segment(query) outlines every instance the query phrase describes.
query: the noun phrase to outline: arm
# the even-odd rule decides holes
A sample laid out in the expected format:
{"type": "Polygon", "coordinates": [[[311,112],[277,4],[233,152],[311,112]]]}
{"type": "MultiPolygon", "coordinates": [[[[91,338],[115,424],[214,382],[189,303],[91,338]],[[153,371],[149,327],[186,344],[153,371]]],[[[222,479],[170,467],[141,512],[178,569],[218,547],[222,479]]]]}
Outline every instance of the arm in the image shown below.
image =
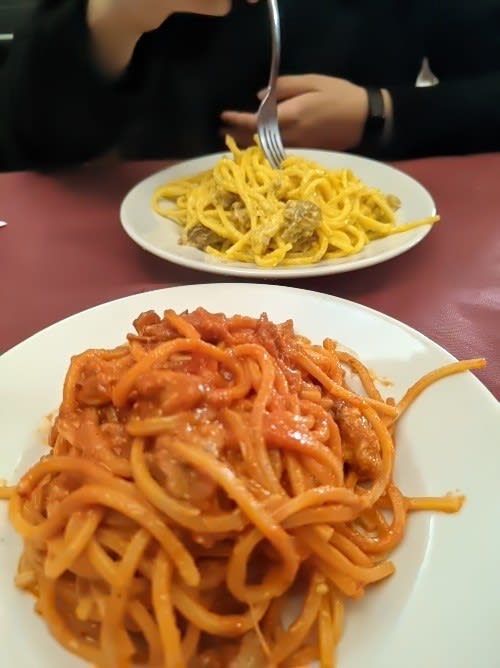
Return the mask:
{"type": "Polygon", "coordinates": [[[384,153],[392,158],[443,154],[483,152],[500,150],[500,109],[495,102],[498,98],[500,89],[500,69],[499,72],[477,77],[466,78],[449,81],[443,81],[435,87],[429,88],[398,87],[390,89],[394,111],[393,129],[391,139],[386,145],[384,153]]]}
{"type": "MultiPolygon", "coordinates": [[[[497,102],[500,89],[500,70],[494,73],[442,81],[433,88],[417,88],[412,84],[390,86],[382,91],[385,107],[385,128],[377,146],[368,147],[360,143],[367,114],[367,97],[364,89],[348,81],[319,75],[305,75],[279,78],[278,94],[283,93],[284,100],[280,102],[278,109],[282,135],[285,145],[334,150],[351,150],[368,154],[372,157],[382,159],[398,159],[443,154],[454,154],[500,150],[500,107],[497,102]]],[[[250,145],[256,130],[256,113],[227,111],[222,114],[222,121],[226,124],[225,131],[230,133],[241,146],[250,145]]]]}
{"type": "Polygon", "coordinates": [[[17,40],[1,74],[0,125],[0,161],[4,168],[55,167],[87,160],[105,152],[115,146],[140,103],[141,93],[147,83],[147,64],[154,55],[153,51],[160,42],[155,31],[171,14],[178,11],[218,16],[226,14],[231,7],[229,0],[105,0],[42,0],[26,32],[17,40]]]}
{"type": "Polygon", "coordinates": [[[84,3],[73,0],[43,2],[25,32],[17,38],[9,58],[2,71],[2,87],[0,137],[2,161],[7,169],[35,166],[55,166],[83,161],[106,151],[115,144],[132,108],[133,97],[140,91],[140,58],[126,71],[113,75],[100,66],[94,54],[95,47],[86,20],[84,3]]]}
{"type": "Polygon", "coordinates": [[[426,36],[425,55],[429,57],[432,70],[441,81],[437,86],[429,88],[416,88],[410,85],[389,87],[394,109],[394,122],[392,136],[386,148],[389,157],[414,156],[434,154],[464,153],[500,150],[500,108],[498,104],[500,85],[500,6],[497,0],[477,0],[473,2],[457,3],[451,0],[443,0],[432,8],[422,11],[430,19],[421,32],[426,36]]]}

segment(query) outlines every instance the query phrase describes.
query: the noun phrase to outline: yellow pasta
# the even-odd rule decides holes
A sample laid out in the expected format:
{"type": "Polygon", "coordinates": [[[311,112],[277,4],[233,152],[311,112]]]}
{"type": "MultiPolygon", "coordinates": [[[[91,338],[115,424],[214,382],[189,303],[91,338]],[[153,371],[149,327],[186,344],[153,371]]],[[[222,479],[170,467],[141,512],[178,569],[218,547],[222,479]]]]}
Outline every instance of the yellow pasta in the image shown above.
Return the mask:
{"type": "Polygon", "coordinates": [[[440,217],[434,216],[398,225],[394,215],[400,205],[398,198],[367,186],[349,169],[327,169],[316,163],[297,156],[289,156],[278,170],[272,169],[257,144],[245,150],[239,149],[231,137],[226,137],[226,143],[231,155],[220,158],[212,169],[186,178],[170,181],[156,189],[152,197],[152,208],[157,214],[177,222],[183,228],[179,243],[193,246],[225,260],[249,263],[264,267],[310,265],[325,260],[349,256],[358,253],[371,241],[420,226],[436,223],[440,217]]]}

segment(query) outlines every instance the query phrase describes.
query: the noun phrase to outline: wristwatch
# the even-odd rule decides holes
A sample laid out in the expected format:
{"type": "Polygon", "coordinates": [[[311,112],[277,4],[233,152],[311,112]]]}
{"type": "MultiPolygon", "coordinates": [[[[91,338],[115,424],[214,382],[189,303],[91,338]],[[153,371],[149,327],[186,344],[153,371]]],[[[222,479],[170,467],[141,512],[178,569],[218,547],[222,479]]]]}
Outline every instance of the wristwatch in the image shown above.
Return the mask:
{"type": "Polygon", "coordinates": [[[374,151],[379,147],[382,142],[385,127],[386,115],[384,100],[381,89],[367,86],[366,90],[368,98],[368,112],[360,145],[361,149],[368,152],[374,151]]]}

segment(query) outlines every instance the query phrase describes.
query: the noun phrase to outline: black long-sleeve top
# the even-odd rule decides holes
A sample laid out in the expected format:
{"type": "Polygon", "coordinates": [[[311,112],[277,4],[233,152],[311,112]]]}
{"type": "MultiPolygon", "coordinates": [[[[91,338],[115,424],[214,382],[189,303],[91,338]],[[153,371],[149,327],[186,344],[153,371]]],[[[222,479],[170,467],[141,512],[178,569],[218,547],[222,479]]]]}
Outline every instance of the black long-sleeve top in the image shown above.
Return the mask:
{"type": "MultiPolygon", "coordinates": [[[[178,14],[168,19],[158,30],[141,37],[128,70],[118,81],[106,77],[93,62],[83,0],[43,0],[23,32],[18,35],[0,75],[0,168],[9,169],[57,166],[81,162],[116,148],[124,158],[186,157],[221,150],[220,114],[224,109],[256,110],[256,92],[268,82],[270,43],[265,2],[252,6],[237,0],[227,18],[216,18],[178,14]]],[[[392,136],[380,157],[393,158],[500,150],[500,1],[398,0],[284,0],[280,2],[283,35],[282,74],[317,73],[345,78],[358,84],[389,88],[393,100],[394,124],[392,136]],[[427,56],[440,84],[430,88],[416,88],[415,82],[423,57],[427,56]]]]}

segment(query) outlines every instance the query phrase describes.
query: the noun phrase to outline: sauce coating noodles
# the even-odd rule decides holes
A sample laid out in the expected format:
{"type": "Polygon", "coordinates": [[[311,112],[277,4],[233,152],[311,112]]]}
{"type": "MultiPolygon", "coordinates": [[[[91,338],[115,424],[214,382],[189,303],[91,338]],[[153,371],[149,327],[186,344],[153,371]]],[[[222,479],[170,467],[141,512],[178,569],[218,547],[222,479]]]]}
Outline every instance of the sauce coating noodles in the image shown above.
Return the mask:
{"type": "Polygon", "coordinates": [[[483,365],[483,360],[454,363],[422,378],[398,403],[383,400],[365,366],[328,339],[318,346],[295,334],[291,321],[276,326],[266,318],[216,315],[199,309],[187,314],[143,312],[126,344],[111,350],[90,349],[72,358],[65,380],[62,402],[50,434],[50,453],[33,466],[15,487],[0,490],[9,500],[9,520],[24,542],[16,584],[36,596],[36,607],[59,644],[99,668],[120,668],[135,665],[170,668],[298,667],[318,658],[322,668],[332,668],[343,626],[343,600],[360,598],[368,586],[392,575],[395,567],[387,557],[403,538],[409,511],[424,509],[456,512],[463,498],[407,499],[393,481],[394,427],[402,412],[427,385],[443,376],[483,365]],[[296,593],[303,594],[303,604],[291,626],[283,626],[283,612],[296,593]],[[346,387],[346,367],[359,377],[365,391],[364,397],[346,387]]]}
{"type": "Polygon", "coordinates": [[[241,151],[229,136],[226,140],[231,155],[220,158],[212,169],[186,178],[171,181],[157,188],[152,197],[152,208],[158,215],[174,220],[182,226],[181,243],[191,245],[226,260],[252,263],[264,267],[310,265],[321,261],[349,256],[360,252],[370,241],[438,221],[440,217],[435,216],[402,224],[397,223],[395,213],[400,206],[398,198],[367,186],[349,169],[327,169],[316,163],[298,156],[288,156],[278,170],[272,169],[257,145],[241,151]]]}

